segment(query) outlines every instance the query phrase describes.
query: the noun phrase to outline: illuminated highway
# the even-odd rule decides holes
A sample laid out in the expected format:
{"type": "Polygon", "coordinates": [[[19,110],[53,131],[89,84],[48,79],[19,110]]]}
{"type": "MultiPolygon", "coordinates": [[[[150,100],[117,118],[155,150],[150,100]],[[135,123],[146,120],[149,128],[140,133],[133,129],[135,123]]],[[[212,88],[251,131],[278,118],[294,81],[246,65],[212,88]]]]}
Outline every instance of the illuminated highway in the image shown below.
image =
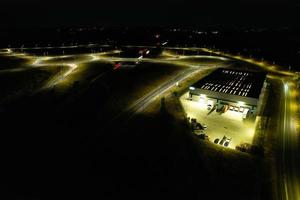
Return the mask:
{"type": "Polygon", "coordinates": [[[278,172],[279,186],[278,195],[279,199],[288,200],[300,199],[299,171],[300,167],[299,162],[299,135],[296,128],[297,126],[296,112],[295,114],[294,104],[296,104],[296,101],[293,95],[293,90],[296,90],[292,82],[286,80],[282,80],[281,98],[281,103],[280,107],[281,113],[278,126],[279,128],[278,133],[280,137],[281,144],[280,145],[280,155],[281,155],[278,159],[278,165],[279,163],[278,172]]]}
{"type": "Polygon", "coordinates": [[[134,114],[136,114],[144,109],[149,105],[156,99],[160,97],[165,94],[168,90],[176,86],[176,83],[179,82],[183,81],[187,78],[196,73],[202,70],[211,69],[213,68],[211,66],[199,65],[201,66],[190,68],[189,68],[180,74],[164,83],[164,84],[158,87],[151,92],[142,97],[133,103],[132,105],[117,116],[116,119],[122,118],[127,120],[131,118],[134,114]]]}

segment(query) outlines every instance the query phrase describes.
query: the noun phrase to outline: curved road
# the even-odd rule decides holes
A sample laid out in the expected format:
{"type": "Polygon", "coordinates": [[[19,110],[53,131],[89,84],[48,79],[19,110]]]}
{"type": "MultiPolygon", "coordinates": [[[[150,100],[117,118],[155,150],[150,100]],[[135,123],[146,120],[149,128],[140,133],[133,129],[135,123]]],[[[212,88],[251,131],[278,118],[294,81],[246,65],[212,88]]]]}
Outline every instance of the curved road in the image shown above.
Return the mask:
{"type": "Polygon", "coordinates": [[[170,89],[175,86],[177,82],[180,82],[186,79],[193,74],[206,69],[211,68],[211,66],[201,66],[197,67],[189,68],[188,69],[171,79],[167,81],[163,84],[150,92],[139,99],[126,109],[117,116],[116,119],[124,119],[128,120],[134,116],[136,114],[144,109],[148,106],[157,98],[162,95],[170,89]]]}

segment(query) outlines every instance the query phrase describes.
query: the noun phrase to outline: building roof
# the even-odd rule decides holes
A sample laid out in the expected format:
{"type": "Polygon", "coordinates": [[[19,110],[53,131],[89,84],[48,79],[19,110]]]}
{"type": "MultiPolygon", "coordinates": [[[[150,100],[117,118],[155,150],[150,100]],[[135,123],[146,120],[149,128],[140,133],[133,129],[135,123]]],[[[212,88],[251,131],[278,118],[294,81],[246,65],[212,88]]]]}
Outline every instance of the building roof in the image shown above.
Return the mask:
{"type": "Polygon", "coordinates": [[[195,83],[192,87],[198,88],[203,90],[207,90],[216,92],[223,93],[245,97],[256,98],[258,99],[267,73],[238,70],[232,69],[219,68],[204,78],[195,83]]]}

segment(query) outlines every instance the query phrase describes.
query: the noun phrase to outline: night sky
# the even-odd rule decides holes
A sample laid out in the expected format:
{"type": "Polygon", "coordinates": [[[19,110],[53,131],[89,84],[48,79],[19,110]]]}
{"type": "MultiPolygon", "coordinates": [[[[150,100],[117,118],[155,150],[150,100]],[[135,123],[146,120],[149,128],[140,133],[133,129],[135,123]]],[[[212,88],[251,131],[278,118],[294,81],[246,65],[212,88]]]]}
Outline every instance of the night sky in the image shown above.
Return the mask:
{"type": "Polygon", "coordinates": [[[162,1],[158,0],[130,0],[116,1],[110,0],[104,1],[80,0],[82,1],[60,0],[32,0],[22,1],[13,0],[9,1],[1,1],[0,5],[1,27],[44,27],[67,26],[80,26],[84,25],[93,26],[100,26],[102,25],[111,26],[206,26],[216,25],[229,26],[289,26],[298,27],[298,19],[300,19],[300,3],[295,1],[277,0],[270,1],[254,0],[222,0],[224,1],[210,0],[205,1],[197,0],[166,0],[162,1]]]}

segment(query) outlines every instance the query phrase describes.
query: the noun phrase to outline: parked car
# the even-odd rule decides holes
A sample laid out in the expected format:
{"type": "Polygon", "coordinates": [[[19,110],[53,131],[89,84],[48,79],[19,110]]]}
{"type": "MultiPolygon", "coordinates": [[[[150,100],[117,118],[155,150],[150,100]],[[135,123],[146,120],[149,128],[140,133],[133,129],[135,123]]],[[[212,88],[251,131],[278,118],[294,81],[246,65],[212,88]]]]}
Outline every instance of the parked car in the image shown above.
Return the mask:
{"type": "Polygon", "coordinates": [[[209,111],[212,107],[212,105],[210,104],[209,105],[208,103],[207,108],[209,111]]]}
{"type": "Polygon", "coordinates": [[[225,147],[228,147],[230,142],[228,141],[227,140],[224,144],[225,147]]]}
{"type": "Polygon", "coordinates": [[[220,139],[218,138],[213,141],[215,142],[213,143],[218,144],[220,139]]]}
{"type": "Polygon", "coordinates": [[[204,133],[203,130],[194,130],[193,132],[194,134],[199,136],[200,135],[204,133]]]}
{"type": "Polygon", "coordinates": [[[201,134],[200,133],[199,138],[205,140],[209,140],[208,134],[207,136],[204,132],[203,134],[201,134]]]}
{"type": "Polygon", "coordinates": [[[224,135],[219,144],[222,145],[223,145],[227,138],[225,135],[224,135]]]}

